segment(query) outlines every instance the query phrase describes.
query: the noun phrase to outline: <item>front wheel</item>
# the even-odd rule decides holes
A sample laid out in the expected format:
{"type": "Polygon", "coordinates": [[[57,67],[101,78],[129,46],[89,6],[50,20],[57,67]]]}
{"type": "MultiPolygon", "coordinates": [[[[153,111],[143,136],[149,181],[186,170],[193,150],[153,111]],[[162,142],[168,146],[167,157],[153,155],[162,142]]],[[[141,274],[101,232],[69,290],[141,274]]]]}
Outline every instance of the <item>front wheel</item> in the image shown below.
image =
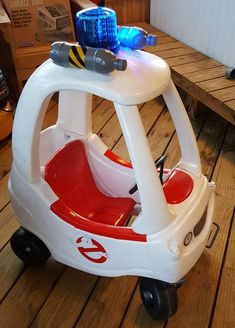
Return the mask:
{"type": "Polygon", "coordinates": [[[177,288],[168,283],[161,281],[153,279],[147,278],[140,278],[139,285],[140,293],[143,304],[147,312],[153,320],[166,320],[177,312],[178,305],[177,288]]]}
{"type": "Polygon", "coordinates": [[[10,240],[11,247],[14,252],[17,256],[19,258],[24,262],[27,264],[33,264],[45,262],[51,256],[50,252],[46,246],[38,237],[22,227],[19,227],[12,236],[10,240]]]}

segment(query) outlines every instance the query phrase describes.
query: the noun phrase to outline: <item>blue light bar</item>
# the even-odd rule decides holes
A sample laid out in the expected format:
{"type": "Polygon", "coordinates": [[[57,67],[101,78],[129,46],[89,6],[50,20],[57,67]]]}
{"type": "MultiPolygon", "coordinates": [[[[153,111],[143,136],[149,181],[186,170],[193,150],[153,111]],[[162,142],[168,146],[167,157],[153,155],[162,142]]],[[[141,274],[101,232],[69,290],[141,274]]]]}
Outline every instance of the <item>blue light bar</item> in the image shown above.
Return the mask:
{"type": "Polygon", "coordinates": [[[117,26],[116,13],[112,9],[100,7],[95,7],[79,11],[76,15],[77,40],[81,46],[87,46],[97,48],[104,48],[109,50],[115,53],[117,53],[120,47],[119,42],[117,38],[117,26]]]}

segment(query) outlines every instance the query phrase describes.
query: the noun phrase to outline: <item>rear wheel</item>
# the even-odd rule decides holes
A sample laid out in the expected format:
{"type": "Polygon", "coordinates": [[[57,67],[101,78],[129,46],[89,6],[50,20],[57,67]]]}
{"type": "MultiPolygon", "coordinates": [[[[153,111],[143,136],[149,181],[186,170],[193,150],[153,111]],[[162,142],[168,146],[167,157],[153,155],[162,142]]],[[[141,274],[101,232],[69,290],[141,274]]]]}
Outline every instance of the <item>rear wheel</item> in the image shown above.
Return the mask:
{"type": "Polygon", "coordinates": [[[161,281],[153,279],[147,278],[140,278],[139,287],[142,301],[145,308],[150,317],[155,320],[166,320],[177,312],[178,305],[177,288],[168,283],[161,281]]]}
{"type": "Polygon", "coordinates": [[[10,240],[10,242],[12,249],[17,256],[19,258],[24,262],[27,264],[33,264],[45,262],[51,256],[50,252],[46,246],[38,237],[22,227],[21,227],[15,231],[10,240]]]}

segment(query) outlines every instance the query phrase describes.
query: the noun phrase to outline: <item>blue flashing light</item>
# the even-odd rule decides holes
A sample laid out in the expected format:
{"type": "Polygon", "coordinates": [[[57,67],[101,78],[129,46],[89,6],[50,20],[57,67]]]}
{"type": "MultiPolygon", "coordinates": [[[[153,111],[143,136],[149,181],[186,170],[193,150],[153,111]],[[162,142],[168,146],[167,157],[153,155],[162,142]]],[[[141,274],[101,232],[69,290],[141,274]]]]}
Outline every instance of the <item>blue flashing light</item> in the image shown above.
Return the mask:
{"type": "Polygon", "coordinates": [[[79,11],[76,16],[77,40],[81,46],[85,46],[97,48],[104,48],[109,50],[115,53],[117,53],[120,47],[120,44],[117,38],[117,26],[116,13],[112,9],[101,7],[95,7],[79,11]]]}
{"type": "Polygon", "coordinates": [[[156,45],[156,36],[154,35],[148,34],[144,29],[136,27],[120,26],[118,29],[118,39],[120,42],[121,46],[129,48],[133,50],[144,48],[146,46],[152,46],[156,45]]]}

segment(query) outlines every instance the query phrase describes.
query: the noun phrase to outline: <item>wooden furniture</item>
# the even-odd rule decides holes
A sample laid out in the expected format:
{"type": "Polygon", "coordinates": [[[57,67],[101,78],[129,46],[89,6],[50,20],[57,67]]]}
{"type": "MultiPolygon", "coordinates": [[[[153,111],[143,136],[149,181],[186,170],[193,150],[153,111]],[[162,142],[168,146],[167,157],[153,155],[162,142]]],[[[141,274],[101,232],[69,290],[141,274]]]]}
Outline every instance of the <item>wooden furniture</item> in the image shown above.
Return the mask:
{"type": "Polygon", "coordinates": [[[44,47],[40,47],[29,49],[16,49],[15,56],[15,65],[17,74],[17,78],[20,89],[21,91],[23,87],[23,82],[26,81],[33,72],[41,63],[47,59],[48,59],[48,54],[50,50],[51,46],[42,46],[44,47]]]}
{"type": "Polygon", "coordinates": [[[105,4],[106,6],[115,10],[117,15],[118,24],[124,25],[128,23],[139,22],[149,22],[150,16],[150,0],[106,0],[105,4]]]}
{"type": "MultiPolygon", "coordinates": [[[[122,24],[122,25],[133,22],[149,22],[150,16],[150,0],[105,0],[105,6],[112,9],[116,11],[118,24],[122,24]]],[[[77,8],[83,9],[87,9],[87,8],[96,6],[92,1],[88,0],[71,0],[73,7],[73,11],[77,11],[77,8]]]]}
{"type": "Polygon", "coordinates": [[[169,65],[171,67],[172,77],[176,85],[184,90],[193,97],[193,101],[189,100],[195,109],[196,106],[196,101],[199,101],[214,111],[233,124],[235,124],[235,81],[226,79],[225,74],[226,67],[222,64],[206,56],[192,48],[149,25],[145,23],[134,24],[142,27],[149,32],[158,36],[158,42],[156,47],[147,47],[145,50],[156,54],[163,58],[169,65]]]}

